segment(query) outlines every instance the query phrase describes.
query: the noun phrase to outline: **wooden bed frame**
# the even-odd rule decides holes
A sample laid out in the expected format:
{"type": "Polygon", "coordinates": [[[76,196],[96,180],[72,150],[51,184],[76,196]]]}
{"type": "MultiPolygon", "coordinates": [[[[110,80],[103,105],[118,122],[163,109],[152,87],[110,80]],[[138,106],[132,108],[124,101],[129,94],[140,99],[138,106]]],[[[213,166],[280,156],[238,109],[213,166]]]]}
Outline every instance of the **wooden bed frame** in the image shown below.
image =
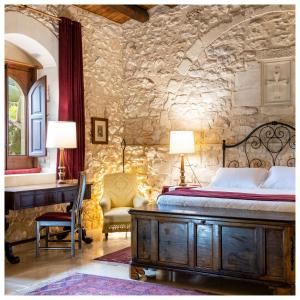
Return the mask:
{"type": "MultiPolygon", "coordinates": [[[[139,279],[144,276],[144,269],[149,268],[188,272],[205,275],[232,278],[254,282],[263,283],[272,288],[274,294],[295,294],[295,213],[242,210],[236,209],[164,206],[159,207],[155,205],[130,210],[132,221],[132,259],[130,269],[130,276],[134,279],[139,279]]],[[[262,125],[253,130],[245,139],[234,145],[227,145],[223,140],[223,163],[225,167],[225,149],[242,146],[246,154],[246,166],[266,166],[264,159],[249,158],[253,151],[249,151],[249,144],[252,150],[257,150],[259,145],[269,152],[271,159],[271,165],[282,164],[280,154],[284,153],[288,165],[295,164],[294,152],[291,157],[286,155],[286,148],[295,149],[295,129],[287,124],[276,122],[271,122],[262,125]]],[[[238,166],[242,165],[239,161],[235,160],[229,162],[227,166],[238,166]]]]}

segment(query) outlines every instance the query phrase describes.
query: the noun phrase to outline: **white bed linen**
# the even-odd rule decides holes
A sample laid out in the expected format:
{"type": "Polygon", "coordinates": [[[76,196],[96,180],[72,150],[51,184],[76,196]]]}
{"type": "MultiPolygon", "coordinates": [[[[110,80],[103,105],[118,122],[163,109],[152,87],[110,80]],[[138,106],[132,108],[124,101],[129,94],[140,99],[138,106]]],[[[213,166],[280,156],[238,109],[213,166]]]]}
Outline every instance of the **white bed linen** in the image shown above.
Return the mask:
{"type": "MultiPolygon", "coordinates": [[[[187,207],[209,207],[239,209],[254,210],[263,211],[286,212],[295,212],[295,202],[265,201],[251,200],[229,199],[220,198],[198,197],[185,196],[165,195],[161,194],[158,198],[157,203],[159,205],[173,205],[187,207]]],[[[202,190],[234,192],[244,193],[261,194],[274,194],[291,195],[295,194],[295,190],[271,189],[259,188],[253,189],[229,188],[205,187],[201,188],[193,188],[193,190],[202,190]]]]}

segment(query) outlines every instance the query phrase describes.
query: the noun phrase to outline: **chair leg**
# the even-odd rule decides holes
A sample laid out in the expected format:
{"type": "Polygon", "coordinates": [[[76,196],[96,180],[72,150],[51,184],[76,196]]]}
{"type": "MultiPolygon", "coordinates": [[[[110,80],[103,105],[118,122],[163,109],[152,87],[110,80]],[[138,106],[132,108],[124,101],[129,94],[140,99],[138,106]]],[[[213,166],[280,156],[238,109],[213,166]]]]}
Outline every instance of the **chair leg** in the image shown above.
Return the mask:
{"type": "Polygon", "coordinates": [[[83,228],[79,227],[78,233],[79,247],[78,245],[79,249],[81,249],[82,245],[82,229],[83,228]]]}
{"type": "Polygon", "coordinates": [[[105,240],[108,240],[108,233],[105,233],[105,240]]]}
{"type": "Polygon", "coordinates": [[[45,245],[45,247],[48,247],[49,235],[49,228],[47,225],[46,230],[45,245]]]}
{"type": "Polygon", "coordinates": [[[36,222],[36,229],[35,227],[36,233],[36,256],[37,258],[40,254],[40,248],[39,250],[40,244],[40,226],[39,222],[36,222]]]}
{"type": "Polygon", "coordinates": [[[127,240],[127,234],[128,232],[126,231],[125,237],[127,240]]]}
{"type": "Polygon", "coordinates": [[[75,255],[75,231],[74,224],[72,224],[71,227],[71,256],[74,257],[75,255]]]}

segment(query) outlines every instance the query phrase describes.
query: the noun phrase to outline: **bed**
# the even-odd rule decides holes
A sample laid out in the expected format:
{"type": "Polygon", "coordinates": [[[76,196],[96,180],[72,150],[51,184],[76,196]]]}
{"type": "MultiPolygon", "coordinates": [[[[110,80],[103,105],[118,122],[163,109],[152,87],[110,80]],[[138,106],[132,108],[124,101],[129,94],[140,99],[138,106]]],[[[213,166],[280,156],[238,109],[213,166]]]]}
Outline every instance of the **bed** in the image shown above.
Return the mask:
{"type": "Polygon", "coordinates": [[[228,277],[246,281],[263,283],[272,289],[274,294],[294,294],[295,290],[295,191],[288,185],[292,182],[287,176],[277,179],[279,166],[295,166],[295,127],[276,121],[263,124],[254,129],[237,144],[227,144],[223,140],[223,166],[209,187],[189,189],[181,188],[165,193],[158,198],[157,204],[129,210],[132,220],[132,259],[130,269],[131,278],[138,279],[144,276],[144,269],[150,268],[194,273],[210,276],[228,277]],[[232,179],[223,187],[227,177],[232,179]],[[233,180],[235,175],[239,180],[233,180]],[[249,172],[251,180],[247,178],[249,172]]]}

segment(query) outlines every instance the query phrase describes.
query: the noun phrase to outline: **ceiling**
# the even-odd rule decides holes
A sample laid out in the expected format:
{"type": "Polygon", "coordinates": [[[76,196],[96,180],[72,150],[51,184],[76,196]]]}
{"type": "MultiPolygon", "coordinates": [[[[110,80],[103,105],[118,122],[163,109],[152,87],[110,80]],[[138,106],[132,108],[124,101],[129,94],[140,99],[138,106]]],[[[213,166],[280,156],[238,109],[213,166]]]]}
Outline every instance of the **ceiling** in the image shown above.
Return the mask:
{"type": "MultiPolygon", "coordinates": [[[[81,8],[90,12],[97,14],[110,20],[117,23],[122,24],[132,19],[141,22],[145,22],[149,20],[149,16],[148,11],[151,8],[157,5],[75,5],[81,8]]],[[[177,5],[166,5],[172,8],[177,5]]]]}

